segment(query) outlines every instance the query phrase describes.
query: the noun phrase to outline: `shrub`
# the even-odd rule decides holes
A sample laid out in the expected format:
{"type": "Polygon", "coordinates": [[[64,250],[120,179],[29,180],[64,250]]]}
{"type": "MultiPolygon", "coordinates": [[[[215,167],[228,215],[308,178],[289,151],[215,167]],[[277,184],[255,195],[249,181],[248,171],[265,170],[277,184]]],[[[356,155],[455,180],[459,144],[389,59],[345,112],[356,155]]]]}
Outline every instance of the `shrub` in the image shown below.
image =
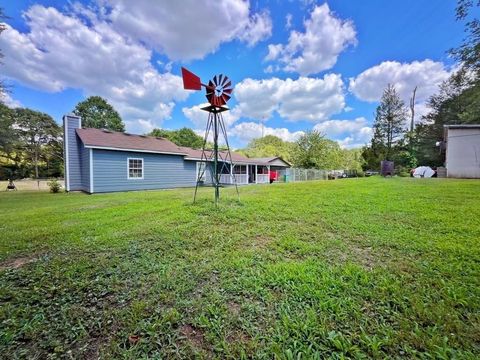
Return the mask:
{"type": "Polygon", "coordinates": [[[52,193],[56,193],[60,192],[61,188],[61,184],[55,179],[50,181],[46,184],[49,186],[51,194],[52,193]]]}
{"type": "Polygon", "coordinates": [[[365,172],[362,170],[357,170],[357,177],[365,177],[365,172]]]}

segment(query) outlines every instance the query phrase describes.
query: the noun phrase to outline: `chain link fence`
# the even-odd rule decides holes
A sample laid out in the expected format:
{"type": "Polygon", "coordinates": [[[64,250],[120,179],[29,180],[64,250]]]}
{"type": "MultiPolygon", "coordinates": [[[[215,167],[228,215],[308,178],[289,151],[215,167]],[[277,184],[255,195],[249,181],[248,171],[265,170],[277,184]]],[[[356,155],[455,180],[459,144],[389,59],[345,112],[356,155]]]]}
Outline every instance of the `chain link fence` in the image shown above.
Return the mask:
{"type": "Polygon", "coordinates": [[[330,178],[353,177],[357,177],[357,174],[355,170],[327,170],[311,169],[293,168],[289,168],[284,170],[278,170],[279,175],[278,180],[280,182],[295,182],[302,181],[323,180],[327,180],[330,178]]]}

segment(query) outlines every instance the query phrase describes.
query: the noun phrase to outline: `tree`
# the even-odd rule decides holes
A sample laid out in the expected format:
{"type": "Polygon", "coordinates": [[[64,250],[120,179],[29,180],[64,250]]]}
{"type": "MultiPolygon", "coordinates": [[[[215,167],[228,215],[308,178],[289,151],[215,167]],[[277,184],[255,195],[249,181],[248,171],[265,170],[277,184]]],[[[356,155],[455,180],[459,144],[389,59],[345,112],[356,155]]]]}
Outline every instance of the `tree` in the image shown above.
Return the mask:
{"type": "Polygon", "coordinates": [[[192,129],[185,127],[177,130],[154,129],[148,134],[151,136],[162,137],[167,139],[179,146],[183,146],[198,149],[202,148],[204,139],[195,133],[192,129]]]}
{"type": "Polygon", "coordinates": [[[77,104],[74,110],[74,114],[81,117],[83,127],[88,127],[102,129],[108,129],[108,130],[124,132],[125,130],[125,126],[119,114],[106,100],[98,96],[92,96],[77,104]]]}
{"type": "Polygon", "coordinates": [[[294,143],[284,141],[278,137],[272,135],[268,135],[261,138],[257,138],[250,141],[245,149],[239,151],[248,157],[253,158],[272,157],[276,156],[280,157],[289,162],[292,161],[294,149],[295,147],[294,143]]]}
{"type": "Polygon", "coordinates": [[[293,162],[296,167],[306,168],[327,169],[338,169],[343,167],[342,162],[342,151],[337,142],[325,138],[323,134],[318,131],[314,130],[307,132],[298,139],[295,144],[295,149],[293,158],[293,162]]]}
{"type": "Polygon", "coordinates": [[[374,135],[372,139],[372,147],[376,147],[378,149],[384,148],[385,160],[391,160],[392,152],[392,148],[405,132],[405,124],[407,116],[407,113],[404,102],[400,98],[396,91],[395,87],[389,84],[383,93],[380,104],[377,108],[374,125],[374,135]]]}
{"type": "Polygon", "coordinates": [[[26,153],[35,170],[35,178],[39,178],[39,162],[47,147],[57,146],[61,135],[61,129],[49,115],[28,109],[22,108],[14,109],[15,123],[18,129],[18,134],[21,144],[21,146],[26,153]]]}
{"type": "MultiPolygon", "coordinates": [[[[465,31],[468,34],[461,45],[457,48],[450,50],[450,53],[467,69],[477,73],[477,77],[480,73],[480,21],[478,18],[474,18],[467,22],[465,31]]],[[[456,17],[458,21],[464,20],[468,18],[472,9],[480,7],[480,0],[457,0],[456,17]]]]}
{"type": "Polygon", "coordinates": [[[13,150],[17,137],[17,133],[14,127],[14,111],[5,105],[0,103],[0,150],[5,154],[9,154],[13,150]]]}

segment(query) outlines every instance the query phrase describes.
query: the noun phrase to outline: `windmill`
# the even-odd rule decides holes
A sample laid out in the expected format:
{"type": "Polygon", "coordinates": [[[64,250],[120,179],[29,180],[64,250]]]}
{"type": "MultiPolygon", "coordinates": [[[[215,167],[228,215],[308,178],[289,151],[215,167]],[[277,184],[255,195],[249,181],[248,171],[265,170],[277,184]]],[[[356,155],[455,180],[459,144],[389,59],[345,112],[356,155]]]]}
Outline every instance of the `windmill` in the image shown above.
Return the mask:
{"type": "Polygon", "coordinates": [[[216,75],[206,84],[202,83],[199,77],[188,70],[182,67],[182,74],[184,89],[189,90],[200,90],[204,87],[209,105],[201,108],[208,113],[208,117],[202,149],[200,164],[203,164],[197,174],[197,177],[194,196],[195,203],[198,187],[205,175],[206,164],[210,165],[210,173],[212,177],[212,183],[215,190],[215,204],[218,204],[220,192],[220,176],[226,168],[228,161],[230,164],[230,176],[235,186],[238,199],[239,197],[238,187],[233,169],[233,161],[228,141],[227,133],[222,113],[229,110],[226,104],[230,98],[233,90],[231,82],[228,77],[222,74],[216,75]],[[228,150],[224,152],[219,152],[218,141],[220,133],[224,138],[228,150]],[[207,143],[210,133],[212,133],[213,139],[213,151],[206,149],[207,143]]]}

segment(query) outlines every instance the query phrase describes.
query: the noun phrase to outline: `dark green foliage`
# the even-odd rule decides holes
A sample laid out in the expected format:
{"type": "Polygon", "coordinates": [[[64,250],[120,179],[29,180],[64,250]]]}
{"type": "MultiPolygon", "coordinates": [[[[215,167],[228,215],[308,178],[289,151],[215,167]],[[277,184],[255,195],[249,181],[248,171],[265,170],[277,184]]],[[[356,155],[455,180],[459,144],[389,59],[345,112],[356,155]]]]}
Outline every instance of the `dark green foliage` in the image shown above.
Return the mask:
{"type": "Polygon", "coordinates": [[[236,203],[234,188],[223,189],[224,196],[217,210],[211,200],[211,189],[200,189],[199,205],[191,206],[192,190],[151,191],[93,195],[0,192],[0,212],[2,216],[0,244],[0,353],[2,358],[135,359],[205,358],[220,359],[475,359],[479,359],[480,299],[480,196],[478,180],[389,178],[371,177],[367,178],[242,187],[242,205],[236,203]]]}
{"type": "Polygon", "coordinates": [[[457,20],[467,20],[465,31],[467,35],[462,44],[457,48],[450,50],[450,53],[461,63],[463,67],[476,73],[480,77],[480,22],[478,15],[480,12],[480,0],[458,0],[456,12],[457,20]]]}
{"type": "Polygon", "coordinates": [[[15,116],[15,124],[18,129],[17,132],[20,146],[19,150],[24,151],[28,160],[32,165],[34,169],[34,174],[35,178],[39,178],[39,163],[42,159],[47,157],[47,153],[53,153],[61,158],[61,145],[59,144],[61,137],[61,129],[53,119],[49,115],[29,109],[20,108],[14,110],[15,116]]]}
{"type": "Polygon", "coordinates": [[[412,149],[415,153],[417,164],[433,166],[442,166],[444,161],[444,153],[436,146],[436,142],[444,140],[444,125],[455,124],[478,124],[480,120],[480,81],[473,76],[473,74],[462,69],[441,85],[439,93],[432,96],[429,100],[428,105],[432,108],[431,112],[424,117],[424,123],[417,126],[412,137],[412,149]]]}
{"type": "Polygon", "coordinates": [[[99,96],[92,96],[77,104],[74,110],[74,114],[82,117],[82,127],[89,128],[108,129],[108,130],[124,132],[125,130],[125,126],[119,114],[107,101],[99,96]]]}
{"type": "Polygon", "coordinates": [[[374,129],[374,136],[372,140],[372,148],[378,148],[378,153],[384,153],[384,159],[379,160],[392,160],[393,148],[404,134],[406,130],[405,126],[407,115],[407,111],[404,103],[400,98],[394,86],[389,84],[383,93],[380,104],[377,108],[373,127],[374,129]]]}
{"type": "Polygon", "coordinates": [[[177,130],[153,129],[148,135],[152,136],[161,137],[165,138],[180,146],[190,147],[196,149],[201,149],[203,145],[203,138],[196,134],[192,129],[185,127],[177,130]]]}

